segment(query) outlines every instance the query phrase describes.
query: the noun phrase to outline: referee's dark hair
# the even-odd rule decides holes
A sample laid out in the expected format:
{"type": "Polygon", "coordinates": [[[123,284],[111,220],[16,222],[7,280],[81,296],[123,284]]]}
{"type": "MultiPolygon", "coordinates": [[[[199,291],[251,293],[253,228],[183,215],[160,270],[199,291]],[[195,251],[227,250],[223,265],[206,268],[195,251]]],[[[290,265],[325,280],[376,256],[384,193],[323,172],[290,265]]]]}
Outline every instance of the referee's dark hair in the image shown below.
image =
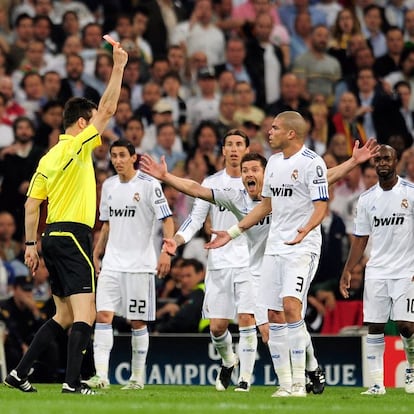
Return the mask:
{"type": "Polygon", "coordinates": [[[109,152],[111,153],[112,148],[117,147],[123,147],[127,148],[128,151],[131,156],[135,154],[136,154],[135,148],[131,142],[129,140],[125,139],[120,139],[115,141],[111,144],[109,152]]]}
{"type": "Polygon", "coordinates": [[[81,97],[71,97],[66,103],[64,107],[63,118],[63,126],[65,130],[76,122],[77,122],[79,118],[83,118],[88,122],[92,117],[92,113],[94,109],[97,109],[97,105],[93,102],[85,98],[81,97]]]}
{"type": "Polygon", "coordinates": [[[234,136],[234,135],[242,137],[245,141],[246,147],[249,147],[250,143],[249,137],[247,135],[244,131],[237,129],[230,129],[224,136],[222,140],[222,146],[225,146],[226,138],[230,136],[234,136]]]}

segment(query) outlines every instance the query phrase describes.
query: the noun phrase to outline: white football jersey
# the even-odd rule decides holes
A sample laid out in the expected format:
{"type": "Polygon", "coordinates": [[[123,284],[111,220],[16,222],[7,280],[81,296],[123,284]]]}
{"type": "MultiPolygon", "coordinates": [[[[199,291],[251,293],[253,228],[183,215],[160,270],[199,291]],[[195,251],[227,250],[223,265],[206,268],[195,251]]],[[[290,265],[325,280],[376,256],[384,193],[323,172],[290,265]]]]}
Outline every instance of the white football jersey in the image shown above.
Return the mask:
{"type": "Polygon", "coordinates": [[[301,150],[289,158],[284,158],[283,153],[278,153],[271,156],[265,170],[264,184],[262,192],[263,197],[271,197],[272,209],[272,221],[266,248],[265,254],[274,255],[287,254],[300,251],[320,253],[321,239],[320,225],[308,233],[301,243],[291,246],[284,243],[293,240],[297,235],[297,230],[308,222],[314,210],[313,202],[320,200],[328,200],[327,170],[323,159],[314,152],[303,146],[301,150]]]}
{"type": "MultiPolygon", "coordinates": [[[[271,214],[270,214],[244,233],[247,237],[250,255],[250,269],[252,274],[256,276],[261,276],[261,266],[271,222],[271,214]]],[[[260,201],[258,200],[252,200],[245,189],[241,190],[236,190],[231,188],[225,189],[218,189],[214,188],[213,192],[215,203],[228,209],[236,216],[239,221],[245,217],[260,201]]]]}
{"type": "Polygon", "coordinates": [[[414,207],[414,185],[403,179],[399,178],[397,183],[390,191],[385,191],[377,184],[361,195],[358,202],[355,220],[355,228],[354,235],[359,236],[370,236],[372,243],[372,247],[366,269],[366,279],[402,278],[414,276],[414,223],[413,219],[414,207]]]}
{"type": "Polygon", "coordinates": [[[137,171],[136,175],[128,182],[120,182],[118,175],[109,178],[103,183],[100,207],[100,220],[109,222],[109,235],[102,263],[102,267],[109,270],[133,273],[138,272],[156,272],[157,254],[154,247],[153,238],[156,219],[161,220],[172,215],[171,211],[158,181],[142,172],[137,171]]]}
{"type": "MultiPolygon", "coordinates": [[[[187,219],[184,221],[177,233],[184,238],[185,242],[189,241],[203,225],[206,219],[209,213],[211,217],[212,228],[216,230],[225,230],[232,226],[238,222],[234,214],[222,206],[215,205],[201,199],[196,199],[191,212],[187,219]]],[[[242,235],[221,248],[210,250],[208,254],[208,269],[219,269],[249,267],[249,253],[246,236],[242,235]]],[[[240,177],[235,178],[228,175],[224,169],[215,174],[204,179],[202,185],[209,188],[218,188],[222,189],[233,188],[237,190],[243,190],[244,186],[240,177]]]]}

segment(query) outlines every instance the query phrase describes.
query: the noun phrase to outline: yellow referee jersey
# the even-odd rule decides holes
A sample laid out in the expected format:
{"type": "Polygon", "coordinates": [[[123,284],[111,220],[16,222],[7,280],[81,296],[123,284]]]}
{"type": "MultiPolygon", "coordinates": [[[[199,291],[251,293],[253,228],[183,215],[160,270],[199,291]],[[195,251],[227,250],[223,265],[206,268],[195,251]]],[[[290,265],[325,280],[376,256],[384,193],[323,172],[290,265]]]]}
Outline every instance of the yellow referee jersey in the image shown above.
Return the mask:
{"type": "Polygon", "coordinates": [[[28,197],[44,200],[48,198],[48,215],[45,223],[66,222],[73,222],[85,224],[92,228],[95,222],[96,208],[96,183],[92,157],[92,150],[101,144],[101,138],[97,130],[93,125],[89,126],[76,136],[61,134],[58,143],[53,147],[42,157],[34,174],[27,192],[28,197]]]}

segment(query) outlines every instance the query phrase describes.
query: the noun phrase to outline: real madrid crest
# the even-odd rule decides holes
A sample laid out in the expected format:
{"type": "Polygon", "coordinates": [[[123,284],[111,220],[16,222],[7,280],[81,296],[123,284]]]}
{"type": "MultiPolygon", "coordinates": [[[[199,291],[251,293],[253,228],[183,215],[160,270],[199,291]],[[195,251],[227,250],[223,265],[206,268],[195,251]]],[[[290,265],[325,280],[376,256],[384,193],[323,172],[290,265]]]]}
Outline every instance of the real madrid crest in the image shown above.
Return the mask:
{"type": "Polygon", "coordinates": [[[135,193],[133,197],[133,200],[137,202],[141,201],[140,200],[140,196],[139,193],[135,193]]]}
{"type": "Polygon", "coordinates": [[[408,202],[408,200],[407,199],[403,199],[401,203],[401,207],[407,209],[409,205],[408,202]]]}
{"type": "Polygon", "coordinates": [[[298,178],[298,174],[299,174],[297,169],[293,170],[293,171],[291,175],[291,179],[294,181],[296,181],[298,178]]]}

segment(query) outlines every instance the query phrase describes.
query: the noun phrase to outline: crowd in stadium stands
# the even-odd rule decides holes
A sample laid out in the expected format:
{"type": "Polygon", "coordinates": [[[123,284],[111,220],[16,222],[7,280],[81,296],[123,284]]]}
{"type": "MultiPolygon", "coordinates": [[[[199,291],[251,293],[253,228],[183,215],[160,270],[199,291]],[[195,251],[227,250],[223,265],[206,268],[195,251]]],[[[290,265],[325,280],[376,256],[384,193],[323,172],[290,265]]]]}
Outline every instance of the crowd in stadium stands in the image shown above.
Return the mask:
{"type": "MultiPolygon", "coordinates": [[[[306,145],[324,158],[330,168],[350,158],[355,139],[363,143],[370,137],[396,148],[399,157],[398,174],[414,183],[414,0],[275,0],[133,0],[129,1],[93,0],[0,0],[0,317],[7,325],[6,350],[9,367],[15,366],[40,324],[52,314],[47,272],[44,266],[33,281],[23,263],[24,205],[29,182],[41,156],[56,143],[62,130],[62,111],[64,103],[72,96],[83,96],[97,103],[109,80],[113,64],[110,45],[101,38],[108,32],[129,54],[117,111],[103,135],[103,145],[92,153],[96,170],[98,202],[103,181],[115,173],[109,158],[109,144],[120,138],[126,138],[135,146],[137,153],[149,153],[157,160],[164,155],[170,172],[199,182],[224,166],[220,140],[227,130],[237,127],[247,133],[251,141],[251,150],[268,157],[272,154],[266,139],[273,117],[284,110],[299,111],[308,122],[306,145]]],[[[359,195],[377,182],[375,170],[368,164],[356,168],[330,189],[330,208],[322,223],[323,243],[319,268],[309,294],[307,321],[311,332],[336,333],[346,326],[362,326],[362,292],[365,258],[355,271],[350,300],[341,300],[338,284],[352,236],[354,211],[359,195]]],[[[169,276],[158,282],[157,322],[150,326],[153,332],[203,332],[207,327],[201,318],[202,286],[206,254],[203,247],[210,230],[207,225],[197,236],[180,249],[169,276]]],[[[177,229],[190,212],[193,200],[171,188],[164,187],[177,229]]],[[[58,345],[52,343],[47,357],[59,367],[58,345]]],[[[114,319],[115,330],[129,330],[128,321],[114,319]]],[[[156,238],[157,252],[162,246],[161,225],[156,238]]],[[[102,224],[97,219],[94,230],[96,241],[102,224]]],[[[56,372],[45,372],[45,379],[55,378],[56,372]]],[[[40,213],[44,223],[45,206],[40,213]]]]}

